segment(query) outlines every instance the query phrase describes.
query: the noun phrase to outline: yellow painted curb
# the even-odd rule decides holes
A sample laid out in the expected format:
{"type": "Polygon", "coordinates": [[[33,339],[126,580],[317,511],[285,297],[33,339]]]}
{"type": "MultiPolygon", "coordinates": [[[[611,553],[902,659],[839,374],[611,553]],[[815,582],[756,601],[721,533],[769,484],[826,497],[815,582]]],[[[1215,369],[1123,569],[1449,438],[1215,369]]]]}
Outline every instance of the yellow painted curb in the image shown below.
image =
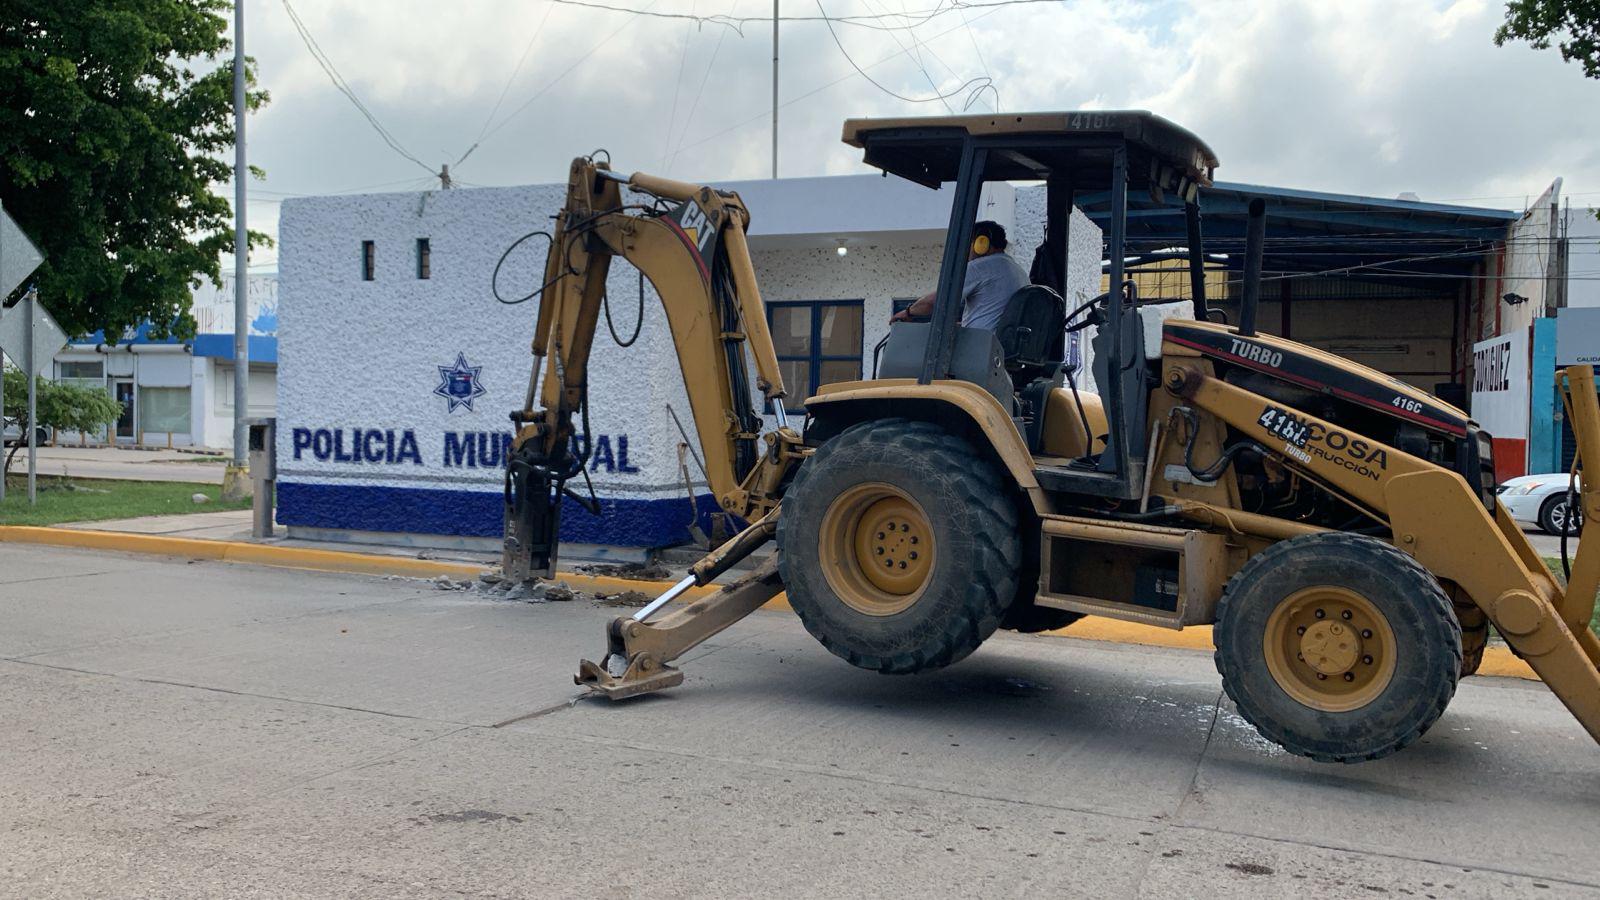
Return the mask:
{"type": "MultiPolygon", "coordinates": [[[[375,554],[247,543],[88,530],[25,526],[0,526],[0,542],[26,543],[140,553],[338,573],[427,578],[443,575],[459,578],[475,578],[485,567],[480,565],[375,554]]],[[[648,592],[664,587],[665,583],[563,572],[561,580],[578,589],[592,592],[615,593],[633,589],[648,592]]],[[[712,592],[715,588],[692,588],[686,596],[696,598],[712,592]]]]}
{"type": "MultiPolygon", "coordinates": [[[[1097,641],[1209,651],[1214,648],[1211,626],[1189,626],[1181,631],[1097,617],[1088,617],[1067,628],[1046,633],[1050,635],[1097,641]]],[[[1506,646],[1492,645],[1487,648],[1477,674],[1484,676],[1513,677],[1538,681],[1538,676],[1525,661],[1517,657],[1506,646]]]]}
{"type": "MultiPolygon", "coordinates": [[[[339,573],[412,577],[476,577],[485,567],[478,565],[353,552],[100,531],[27,526],[0,526],[0,541],[141,553],[339,573]]],[[[1067,628],[1044,633],[1052,637],[1208,651],[1213,648],[1211,626],[1191,626],[1180,631],[1090,616],[1067,628]]],[[[634,580],[569,572],[559,578],[574,588],[593,593],[618,593],[630,590],[652,593],[669,586],[667,582],[634,580]]],[[[1538,680],[1531,668],[1504,646],[1489,646],[1478,674],[1538,680]]],[[[684,599],[697,599],[718,590],[714,585],[687,590],[684,599]]],[[[765,605],[765,609],[792,610],[782,592],[765,605]]]]}

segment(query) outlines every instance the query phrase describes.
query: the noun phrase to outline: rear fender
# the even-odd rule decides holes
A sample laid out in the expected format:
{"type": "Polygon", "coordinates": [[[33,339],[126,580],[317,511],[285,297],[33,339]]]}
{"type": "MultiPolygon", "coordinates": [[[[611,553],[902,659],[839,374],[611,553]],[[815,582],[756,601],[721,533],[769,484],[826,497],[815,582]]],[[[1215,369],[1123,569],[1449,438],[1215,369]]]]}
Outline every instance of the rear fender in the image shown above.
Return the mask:
{"type": "Polygon", "coordinates": [[[821,393],[805,401],[810,422],[806,429],[806,443],[816,445],[861,422],[885,418],[902,418],[936,423],[970,441],[985,456],[1005,470],[1038,516],[1051,512],[1049,500],[1034,476],[1034,460],[1012,419],[990,393],[969,382],[948,379],[922,385],[911,379],[886,379],[867,382],[850,382],[825,386],[821,393]]]}

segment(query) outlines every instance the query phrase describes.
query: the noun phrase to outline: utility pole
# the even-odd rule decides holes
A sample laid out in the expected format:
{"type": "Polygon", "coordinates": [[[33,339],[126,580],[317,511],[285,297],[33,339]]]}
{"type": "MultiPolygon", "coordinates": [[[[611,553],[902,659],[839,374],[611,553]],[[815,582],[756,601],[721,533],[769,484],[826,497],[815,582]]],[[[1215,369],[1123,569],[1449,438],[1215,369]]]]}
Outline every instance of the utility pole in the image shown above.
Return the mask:
{"type": "Polygon", "coordinates": [[[773,0],[772,112],[771,137],[771,176],[774,180],[778,178],[778,126],[779,110],[778,106],[779,86],[779,0],[773,0]]]}
{"type": "Polygon", "coordinates": [[[235,201],[234,404],[233,455],[224,478],[223,499],[239,499],[250,495],[248,479],[248,398],[249,374],[248,329],[248,262],[247,204],[246,95],[247,83],[244,44],[244,0],[234,0],[234,15],[235,201]]]}
{"type": "Polygon", "coordinates": [[[28,474],[27,483],[27,495],[29,506],[37,505],[37,488],[36,484],[37,464],[37,382],[38,361],[35,357],[37,350],[37,342],[35,337],[37,294],[36,287],[30,287],[23,298],[26,305],[27,325],[26,375],[28,388],[27,405],[28,474]]]}
{"type": "MultiPolygon", "coordinates": [[[[5,480],[6,472],[5,468],[6,452],[4,436],[5,427],[4,404],[4,385],[5,355],[4,351],[0,349],[0,502],[5,499],[6,491],[5,480]]],[[[5,297],[0,294],[0,314],[4,313],[3,304],[5,297]]],[[[4,256],[4,241],[0,241],[0,257],[4,256]]],[[[3,258],[0,258],[0,271],[3,271],[3,258]]],[[[4,210],[0,210],[2,216],[4,210]]]]}
{"type": "Polygon", "coordinates": [[[449,171],[449,164],[442,164],[438,176],[441,182],[441,189],[449,190],[453,188],[453,183],[449,171]]]}

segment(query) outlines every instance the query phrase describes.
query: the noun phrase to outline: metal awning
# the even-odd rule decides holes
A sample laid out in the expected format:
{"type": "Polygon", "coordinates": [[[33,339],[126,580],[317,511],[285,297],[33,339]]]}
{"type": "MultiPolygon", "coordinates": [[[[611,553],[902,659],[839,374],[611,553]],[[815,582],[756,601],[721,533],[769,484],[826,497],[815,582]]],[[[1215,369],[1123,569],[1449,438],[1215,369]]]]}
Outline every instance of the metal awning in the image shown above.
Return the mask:
{"type": "MultiPolygon", "coordinates": [[[[1213,263],[1235,270],[1242,266],[1247,207],[1253,199],[1263,199],[1267,212],[1267,236],[1264,269],[1282,272],[1340,272],[1369,279],[1391,277],[1426,283],[1430,276],[1445,278],[1466,273],[1505,240],[1508,227],[1522,216],[1514,211],[1329,193],[1237,183],[1220,182],[1201,189],[1200,199],[1206,250],[1213,263]]],[[[1131,193],[1127,225],[1128,256],[1158,258],[1162,251],[1186,244],[1183,207],[1176,204],[1156,205],[1131,193]]],[[[1078,206],[1100,224],[1109,217],[1109,196],[1102,192],[1078,196],[1078,206]]]]}

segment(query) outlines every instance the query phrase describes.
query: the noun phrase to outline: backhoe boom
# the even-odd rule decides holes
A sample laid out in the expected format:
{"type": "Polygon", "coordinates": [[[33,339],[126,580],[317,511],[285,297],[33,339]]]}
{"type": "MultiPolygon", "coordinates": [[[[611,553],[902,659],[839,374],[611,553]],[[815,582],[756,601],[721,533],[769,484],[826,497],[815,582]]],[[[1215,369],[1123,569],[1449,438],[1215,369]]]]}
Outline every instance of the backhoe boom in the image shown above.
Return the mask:
{"type": "Polygon", "coordinates": [[[512,580],[554,576],[563,496],[583,502],[565,483],[582,472],[587,452],[588,365],[613,257],[632,263],[653,285],[665,309],[711,489],[721,508],[744,519],[759,518],[775,506],[784,475],[800,454],[800,436],[783,423],[783,385],[745,239],[749,214],[736,194],[640,174],[621,176],[591,158],[578,158],[571,167],[566,202],[555,220],[532,348],[534,363],[524,408],[511,414],[518,426],[506,474],[504,571],[512,580]],[[756,362],[756,388],[778,414],[781,426],[760,445],[762,420],[753,403],[745,361],[746,346],[756,362]],[[623,203],[623,185],[652,198],[649,204],[623,203]],[[575,417],[582,426],[585,439],[577,441],[575,417]]]}

